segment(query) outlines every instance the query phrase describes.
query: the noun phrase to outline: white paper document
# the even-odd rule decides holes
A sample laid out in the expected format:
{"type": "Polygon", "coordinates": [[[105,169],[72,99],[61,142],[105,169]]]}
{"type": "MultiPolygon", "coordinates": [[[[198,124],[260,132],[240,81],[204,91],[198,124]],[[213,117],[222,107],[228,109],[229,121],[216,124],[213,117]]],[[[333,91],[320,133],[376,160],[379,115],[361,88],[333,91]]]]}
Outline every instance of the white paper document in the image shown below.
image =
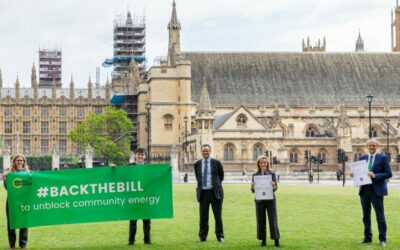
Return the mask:
{"type": "Polygon", "coordinates": [[[272,200],[274,199],[273,195],[272,180],[272,175],[256,175],[258,176],[254,176],[254,181],[255,199],[258,200],[272,200]]]}
{"type": "Polygon", "coordinates": [[[350,169],[353,174],[353,182],[355,186],[360,186],[368,184],[371,184],[372,182],[371,178],[368,175],[368,171],[369,173],[367,162],[366,160],[364,160],[360,161],[354,162],[350,164],[350,169]]]}

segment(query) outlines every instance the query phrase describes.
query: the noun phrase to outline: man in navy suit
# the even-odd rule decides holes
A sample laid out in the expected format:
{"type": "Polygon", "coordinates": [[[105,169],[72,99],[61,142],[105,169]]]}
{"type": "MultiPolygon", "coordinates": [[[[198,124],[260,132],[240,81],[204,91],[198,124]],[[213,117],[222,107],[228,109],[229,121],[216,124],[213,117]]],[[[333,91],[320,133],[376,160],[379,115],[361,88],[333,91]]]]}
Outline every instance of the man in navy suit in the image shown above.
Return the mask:
{"type": "MultiPolygon", "coordinates": [[[[147,156],[146,150],[143,148],[138,148],[135,154],[135,162],[128,164],[131,165],[141,165],[145,164],[147,156]]],[[[151,231],[151,220],[149,219],[143,219],[143,223],[144,241],[145,244],[151,244],[150,229],[151,231]]],[[[137,230],[137,220],[130,220],[129,227],[129,237],[128,241],[129,241],[128,245],[134,245],[135,241],[135,238],[137,230]]]]}
{"type": "Polygon", "coordinates": [[[210,157],[211,147],[207,144],[203,144],[201,148],[203,159],[197,161],[194,165],[195,174],[197,183],[196,193],[200,208],[200,218],[199,241],[200,242],[206,241],[209,227],[208,223],[209,219],[209,208],[210,203],[214,214],[215,222],[215,231],[218,242],[224,243],[224,238],[222,218],[222,204],[224,195],[223,193],[222,182],[224,178],[224,173],[222,164],[217,160],[210,157]]]}
{"type": "Polygon", "coordinates": [[[384,212],[384,196],[388,195],[387,180],[392,177],[392,174],[388,158],[387,156],[377,153],[378,143],[376,139],[370,139],[367,143],[369,154],[360,157],[360,160],[366,160],[368,165],[369,172],[368,174],[372,180],[372,184],[364,185],[360,187],[359,193],[363,212],[364,234],[364,239],[359,243],[368,243],[372,242],[371,217],[371,203],[374,208],[378,225],[380,246],[382,247],[386,247],[386,235],[387,227],[384,212]]]}

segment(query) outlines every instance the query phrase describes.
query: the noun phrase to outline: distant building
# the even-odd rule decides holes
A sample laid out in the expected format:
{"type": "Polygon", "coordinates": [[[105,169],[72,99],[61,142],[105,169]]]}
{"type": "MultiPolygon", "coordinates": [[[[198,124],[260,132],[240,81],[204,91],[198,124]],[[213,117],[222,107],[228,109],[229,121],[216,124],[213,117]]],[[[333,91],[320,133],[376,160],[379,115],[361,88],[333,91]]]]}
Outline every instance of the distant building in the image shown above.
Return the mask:
{"type": "MultiPolygon", "coordinates": [[[[400,147],[400,119],[399,90],[400,54],[388,52],[365,53],[345,52],[315,53],[308,52],[326,52],[326,42],[318,42],[315,46],[311,46],[309,40],[303,43],[303,52],[216,52],[212,51],[194,52],[181,51],[180,34],[181,26],[177,18],[175,1],[173,1],[171,18],[168,25],[169,35],[167,60],[150,68],[146,74],[147,78],[135,79],[129,86],[136,86],[138,147],[147,147],[147,137],[150,133],[151,157],[168,156],[177,147],[180,151],[180,166],[184,167],[183,160],[187,158],[186,167],[201,157],[200,146],[206,143],[211,145],[213,156],[221,160],[226,170],[236,171],[255,168],[255,161],[259,155],[267,153],[272,156],[273,168],[279,171],[301,171],[308,168],[302,152],[309,150],[313,156],[317,156],[322,160],[321,169],[325,171],[336,171],[338,167],[336,153],[339,148],[344,150],[350,161],[357,160],[359,156],[367,152],[366,144],[369,132],[369,105],[366,97],[370,91],[373,95],[371,132],[382,143],[379,152],[389,152],[393,159],[400,147]],[[147,128],[147,101],[150,105],[150,128],[147,128]],[[388,148],[386,139],[390,138],[388,148]]],[[[393,163],[393,169],[398,170],[393,163]]]]}
{"type": "Polygon", "coordinates": [[[324,36],[323,40],[322,45],[320,39],[318,39],[318,41],[315,46],[313,46],[310,44],[310,40],[308,36],[306,44],[303,38],[302,43],[302,51],[305,52],[326,52],[326,40],[324,36]]]}
{"type": "Polygon", "coordinates": [[[41,49],[39,52],[39,88],[51,88],[53,80],[58,88],[62,85],[61,81],[62,71],[62,51],[57,49],[49,50],[45,49],[41,49]]]}
{"type": "Polygon", "coordinates": [[[126,75],[128,72],[128,66],[132,60],[138,63],[141,73],[143,73],[145,69],[145,17],[132,16],[130,12],[128,12],[126,18],[118,15],[114,21],[114,65],[113,63],[114,69],[112,77],[112,87],[114,92],[121,92],[126,82],[126,75]]]}
{"type": "Polygon", "coordinates": [[[35,66],[33,66],[31,76],[31,88],[21,88],[20,83],[17,77],[14,88],[4,88],[2,84],[2,76],[0,70],[0,131],[2,143],[2,147],[10,149],[12,154],[21,153],[26,155],[37,154],[51,154],[53,148],[57,148],[61,155],[79,154],[84,152],[84,146],[73,144],[68,137],[69,131],[91,114],[100,114],[108,107],[111,93],[110,85],[108,81],[104,86],[94,90],[90,78],[86,89],[74,88],[74,83],[72,79],[68,88],[59,88],[54,80],[49,88],[40,88],[37,79],[35,66]]]}

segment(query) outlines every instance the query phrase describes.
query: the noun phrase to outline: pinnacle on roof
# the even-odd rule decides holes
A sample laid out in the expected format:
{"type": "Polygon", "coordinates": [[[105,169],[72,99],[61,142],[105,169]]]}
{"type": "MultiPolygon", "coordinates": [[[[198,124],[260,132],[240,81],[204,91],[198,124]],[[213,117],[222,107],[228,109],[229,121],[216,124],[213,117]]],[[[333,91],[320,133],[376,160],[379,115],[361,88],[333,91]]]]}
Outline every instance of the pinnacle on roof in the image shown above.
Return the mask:
{"type": "Polygon", "coordinates": [[[363,43],[363,40],[360,33],[360,31],[358,35],[357,42],[355,43],[359,44],[363,43]]]}
{"type": "Polygon", "coordinates": [[[33,61],[32,72],[36,72],[36,70],[34,62],[33,61]]]}
{"type": "Polygon", "coordinates": [[[203,82],[200,96],[199,105],[197,110],[198,112],[207,111],[213,111],[209,94],[207,86],[207,83],[204,76],[203,78],[203,82]]]}
{"type": "Polygon", "coordinates": [[[168,29],[181,29],[181,26],[178,20],[177,15],[176,8],[176,4],[175,0],[173,0],[173,5],[172,3],[173,7],[172,12],[171,19],[168,25],[168,29]]]}
{"type": "Polygon", "coordinates": [[[126,25],[128,26],[132,26],[133,24],[130,11],[129,10],[127,14],[126,25]]]}
{"type": "Polygon", "coordinates": [[[17,74],[17,78],[15,84],[18,88],[20,85],[19,78],[17,74]]]}
{"type": "Polygon", "coordinates": [[[71,76],[70,86],[74,86],[74,83],[72,73],[71,76]]]}
{"type": "Polygon", "coordinates": [[[361,36],[360,31],[359,32],[358,37],[356,43],[356,49],[355,51],[357,52],[364,51],[364,42],[361,36]]]}

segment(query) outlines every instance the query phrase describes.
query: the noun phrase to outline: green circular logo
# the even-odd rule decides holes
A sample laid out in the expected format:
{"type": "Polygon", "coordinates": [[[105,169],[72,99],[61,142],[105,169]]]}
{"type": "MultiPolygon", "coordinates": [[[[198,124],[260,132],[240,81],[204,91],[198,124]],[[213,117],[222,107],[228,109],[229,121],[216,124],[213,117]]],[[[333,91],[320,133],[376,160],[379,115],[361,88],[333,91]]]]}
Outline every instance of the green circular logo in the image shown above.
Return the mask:
{"type": "Polygon", "coordinates": [[[23,184],[23,182],[21,178],[16,178],[14,179],[12,184],[14,188],[18,189],[22,188],[23,184]]]}

